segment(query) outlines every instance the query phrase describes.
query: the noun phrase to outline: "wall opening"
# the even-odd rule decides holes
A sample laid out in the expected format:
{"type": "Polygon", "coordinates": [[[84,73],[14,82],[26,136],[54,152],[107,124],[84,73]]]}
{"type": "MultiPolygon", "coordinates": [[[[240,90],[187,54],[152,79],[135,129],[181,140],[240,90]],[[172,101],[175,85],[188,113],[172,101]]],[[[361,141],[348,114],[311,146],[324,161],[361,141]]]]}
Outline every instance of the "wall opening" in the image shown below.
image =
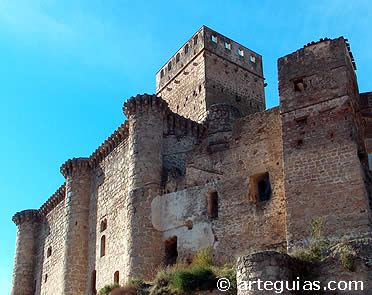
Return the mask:
{"type": "Polygon", "coordinates": [[[114,283],[119,284],[119,271],[116,271],[114,274],[114,283]]]}
{"type": "Polygon", "coordinates": [[[250,176],[249,184],[249,188],[250,200],[254,202],[263,202],[271,199],[272,193],[271,185],[268,172],[257,174],[250,176]]]}
{"type": "Polygon", "coordinates": [[[231,50],[231,43],[227,41],[225,41],[225,48],[231,50]]]}
{"type": "Polygon", "coordinates": [[[180,53],[177,53],[176,58],[176,62],[177,64],[180,60],[180,53]]]}
{"type": "Polygon", "coordinates": [[[217,38],[214,34],[213,36],[212,34],[211,39],[213,42],[217,43],[217,38]]]}
{"type": "Polygon", "coordinates": [[[164,76],[164,70],[161,70],[161,71],[160,75],[162,79],[164,76]]]}
{"type": "Polygon", "coordinates": [[[91,280],[91,292],[94,294],[96,294],[97,290],[96,289],[96,270],[94,270],[92,271],[91,280]]]}
{"type": "Polygon", "coordinates": [[[107,229],[107,219],[105,219],[101,221],[100,228],[100,232],[102,232],[107,229]]]}
{"type": "Polygon", "coordinates": [[[244,56],[244,52],[242,48],[238,48],[238,52],[239,56],[243,57],[244,56]]]}
{"type": "Polygon", "coordinates": [[[166,266],[172,265],[176,264],[178,255],[177,246],[177,236],[173,236],[165,241],[165,260],[164,262],[166,266]]]}
{"type": "Polygon", "coordinates": [[[100,252],[100,256],[102,257],[105,256],[106,248],[106,239],[104,234],[101,238],[100,252]]]}
{"type": "Polygon", "coordinates": [[[307,87],[306,86],[304,82],[303,79],[298,79],[294,81],[294,90],[297,92],[305,91],[303,90],[307,87]]]}
{"type": "Polygon", "coordinates": [[[194,45],[197,45],[199,41],[198,36],[195,36],[194,39],[194,45]]]}
{"type": "Polygon", "coordinates": [[[208,218],[211,219],[216,219],[218,216],[218,195],[216,191],[214,189],[213,191],[209,191],[207,194],[207,210],[208,218]]]}
{"type": "Polygon", "coordinates": [[[52,254],[52,247],[50,246],[47,250],[47,258],[49,258],[52,254]]]}
{"type": "Polygon", "coordinates": [[[46,283],[48,278],[48,276],[49,275],[45,274],[44,282],[46,283]]]}
{"type": "Polygon", "coordinates": [[[185,54],[187,54],[188,53],[190,49],[189,50],[189,46],[187,43],[185,46],[184,52],[185,50],[185,54]]]}
{"type": "Polygon", "coordinates": [[[256,62],[256,60],[255,56],[251,55],[250,57],[250,61],[254,63],[256,62]]]}
{"type": "Polygon", "coordinates": [[[168,70],[169,72],[172,68],[172,62],[169,62],[168,65],[168,70]]]}

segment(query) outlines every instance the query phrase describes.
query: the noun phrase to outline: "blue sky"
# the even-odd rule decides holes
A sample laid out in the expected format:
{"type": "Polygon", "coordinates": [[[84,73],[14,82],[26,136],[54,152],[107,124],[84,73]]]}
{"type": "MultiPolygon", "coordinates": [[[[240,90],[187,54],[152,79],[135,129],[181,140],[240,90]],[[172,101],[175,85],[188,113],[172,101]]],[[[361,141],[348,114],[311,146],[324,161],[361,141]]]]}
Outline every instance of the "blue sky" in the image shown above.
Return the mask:
{"type": "Polygon", "coordinates": [[[0,172],[1,223],[3,236],[0,251],[0,285],[2,290],[10,290],[16,234],[16,227],[10,219],[16,211],[40,207],[65,180],[59,171],[60,165],[66,160],[73,157],[89,156],[123,121],[122,104],[128,98],[139,93],[155,93],[155,73],[182,44],[202,25],[206,25],[262,55],[266,82],[266,99],[268,108],[278,105],[277,76],[276,59],[302,47],[307,43],[324,37],[335,38],[342,35],[348,38],[356,61],[360,92],[372,91],[372,5],[368,0],[288,1],[184,1],[109,1],[83,0],[46,1],[0,0],[0,112],[2,168],[0,172]]]}

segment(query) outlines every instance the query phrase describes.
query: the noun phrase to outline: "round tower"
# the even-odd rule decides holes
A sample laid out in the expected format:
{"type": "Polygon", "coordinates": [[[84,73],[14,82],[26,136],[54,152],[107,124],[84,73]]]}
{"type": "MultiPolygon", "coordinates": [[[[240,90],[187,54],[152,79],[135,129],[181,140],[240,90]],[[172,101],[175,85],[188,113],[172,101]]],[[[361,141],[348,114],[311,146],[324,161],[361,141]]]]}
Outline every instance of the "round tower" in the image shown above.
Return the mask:
{"type": "Polygon", "coordinates": [[[131,234],[128,242],[131,250],[129,254],[129,273],[126,274],[127,278],[145,278],[151,269],[162,263],[164,258],[163,247],[162,234],[153,227],[151,219],[151,203],[154,197],[160,193],[160,188],[162,172],[162,154],[163,132],[167,112],[169,111],[167,103],[159,97],[145,94],[130,98],[124,105],[123,110],[128,119],[129,125],[129,130],[131,171],[129,171],[130,179],[127,215],[129,220],[131,234]]]}
{"type": "Polygon", "coordinates": [[[11,295],[26,295],[33,294],[35,290],[34,272],[34,267],[36,252],[36,244],[39,227],[39,222],[40,218],[38,210],[25,210],[15,214],[12,219],[18,228],[16,242],[15,258],[13,274],[12,288],[11,295]]]}
{"type": "Polygon", "coordinates": [[[66,244],[64,256],[63,285],[63,294],[67,295],[82,294],[86,294],[88,258],[88,229],[89,207],[90,194],[91,174],[91,169],[89,163],[88,158],[75,158],[65,162],[61,168],[61,173],[66,177],[66,200],[65,204],[66,222],[66,244]]]}

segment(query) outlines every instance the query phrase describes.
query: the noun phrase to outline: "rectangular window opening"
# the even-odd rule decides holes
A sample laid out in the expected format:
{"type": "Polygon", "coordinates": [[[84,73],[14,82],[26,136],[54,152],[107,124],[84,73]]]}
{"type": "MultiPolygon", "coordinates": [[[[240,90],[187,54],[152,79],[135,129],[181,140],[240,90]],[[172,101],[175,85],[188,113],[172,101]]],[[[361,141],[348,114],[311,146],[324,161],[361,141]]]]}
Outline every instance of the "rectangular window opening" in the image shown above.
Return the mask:
{"type": "Polygon", "coordinates": [[[250,176],[249,183],[249,195],[250,201],[258,203],[270,200],[272,196],[272,192],[270,180],[268,171],[264,173],[261,173],[250,176]]]}
{"type": "Polygon", "coordinates": [[[217,43],[217,37],[214,35],[213,36],[212,34],[211,39],[214,43],[217,43]]]}
{"type": "Polygon", "coordinates": [[[225,48],[231,50],[231,43],[227,41],[225,41],[225,48]]]}
{"type": "Polygon", "coordinates": [[[173,236],[165,241],[165,260],[164,262],[166,266],[168,266],[173,265],[177,263],[178,252],[177,247],[177,236],[173,236]]]}

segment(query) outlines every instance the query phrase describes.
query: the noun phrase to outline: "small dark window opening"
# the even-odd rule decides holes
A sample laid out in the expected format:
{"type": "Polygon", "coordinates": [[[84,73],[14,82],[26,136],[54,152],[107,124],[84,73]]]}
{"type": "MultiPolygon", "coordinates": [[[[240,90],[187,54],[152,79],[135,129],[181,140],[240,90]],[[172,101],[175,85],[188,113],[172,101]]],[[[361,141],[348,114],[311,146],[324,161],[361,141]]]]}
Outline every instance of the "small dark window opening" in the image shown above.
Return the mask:
{"type": "Polygon", "coordinates": [[[102,232],[107,229],[107,219],[105,219],[101,221],[100,230],[100,232],[102,232]]]}
{"type": "Polygon", "coordinates": [[[44,282],[46,283],[48,278],[48,275],[46,273],[45,276],[44,282]]]}
{"type": "Polygon", "coordinates": [[[91,290],[93,294],[96,294],[97,293],[96,286],[96,270],[93,270],[91,278],[91,290]]]}
{"type": "Polygon", "coordinates": [[[172,68],[172,62],[169,62],[168,65],[168,70],[169,72],[172,68]]]}
{"type": "Polygon", "coordinates": [[[119,271],[116,271],[114,274],[114,283],[119,284],[119,271]]]}
{"type": "Polygon", "coordinates": [[[168,266],[176,264],[178,255],[177,246],[177,236],[174,236],[165,241],[165,265],[168,266]]]}
{"type": "Polygon", "coordinates": [[[187,43],[185,46],[184,52],[185,50],[185,54],[187,54],[189,51],[189,46],[187,43]]]}
{"type": "Polygon", "coordinates": [[[101,257],[105,256],[106,243],[106,239],[104,234],[101,238],[100,253],[100,255],[101,257]]]}
{"type": "Polygon", "coordinates": [[[194,39],[194,45],[197,45],[199,41],[198,38],[198,36],[195,36],[194,39]]]}
{"type": "Polygon", "coordinates": [[[304,90],[306,87],[305,82],[304,84],[303,79],[297,79],[299,80],[295,80],[294,83],[294,89],[297,93],[298,92],[304,91],[304,90]]]}
{"type": "Polygon", "coordinates": [[[180,60],[180,56],[179,52],[176,56],[176,62],[177,64],[180,60]]]}
{"type": "Polygon", "coordinates": [[[250,200],[254,202],[262,202],[267,201],[271,199],[272,193],[271,185],[268,172],[264,172],[266,173],[262,173],[250,176],[249,188],[250,196],[250,200]]]}
{"type": "Polygon", "coordinates": [[[218,195],[216,191],[215,190],[207,193],[207,210],[208,218],[211,219],[216,219],[218,216],[218,195]]]}
{"type": "Polygon", "coordinates": [[[51,256],[52,254],[52,247],[49,247],[47,251],[47,258],[51,256]]]}
{"type": "Polygon", "coordinates": [[[161,70],[161,74],[160,75],[162,79],[164,76],[164,70],[161,70]]]}

